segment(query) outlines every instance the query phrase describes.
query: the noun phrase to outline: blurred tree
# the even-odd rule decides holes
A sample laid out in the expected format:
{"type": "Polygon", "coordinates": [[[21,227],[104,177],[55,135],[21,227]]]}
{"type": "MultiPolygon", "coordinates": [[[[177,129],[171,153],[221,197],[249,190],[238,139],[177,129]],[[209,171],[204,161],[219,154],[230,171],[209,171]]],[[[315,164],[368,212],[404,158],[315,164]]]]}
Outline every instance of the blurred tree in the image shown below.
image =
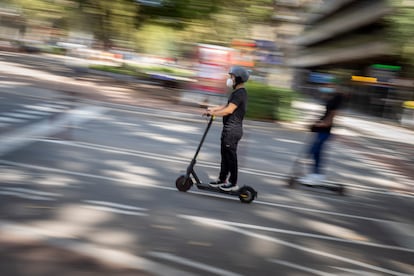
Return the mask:
{"type": "Polygon", "coordinates": [[[414,0],[406,0],[402,1],[392,1],[394,8],[394,12],[388,18],[389,25],[388,32],[383,35],[391,40],[394,44],[396,48],[397,53],[401,58],[401,60],[404,66],[403,72],[409,76],[414,78],[414,8],[414,0]]]}
{"type": "MultiPolygon", "coordinates": [[[[66,10],[64,5],[57,5],[54,3],[59,1],[35,0],[4,0],[8,3],[17,7],[21,8],[26,19],[26,21],[35,21],[39,24],[53,26],[63,18],[66,14],[66,10]]],[[[64,2],[63,0],[60,2],[64,2]]]]}
{"type": "Polygon", "coordinates": [[[273,0],[259,0],[255,1],[243,0],[226,1],[222,0],[165,0],[159,1],[159,5],[147,5],[152,1],[132,0],[3,0],[17,5],[23,8],[27,19],[40,21],[53,27],[65,30],[93,34],[96,39],[102,42],[105,48],[135,44],[138,40],[139,47],[148,49],[141,40],[145,40],[148,37],[158,37],[163,45],[167,44],[169,49],[174,49],[173,42],[179,40],[187,42],[204,42],[220,44],[229,43],[232,39],[248,37],[251,23],[264,23],[270,20],[273,10],[273,0]],[[146,27],[157,25],[167,27],[163,28],[146,27]],[[171,38],[170,32],[175,32],[174,39],[171,38]],[[160,32],[165,35],[156,35],[152,32],[160,32]]]}
{"type": "Polygon", "coordinates": [[[181,35],[185,37],[185,41],[213,42],[220,44],[226,44],[234,38],[246,37],[249,35],[248,31],[252,23],[269,23],[274,10],[273,5],[274,0],[259,0],[255,1],[245,0],[235,0],[231,1],[217,0],[163,0],[161,6],[144,6],[139,16],[141,24],[150,21],[170,26],[183,31],[181,35]]]}
{"type": "Polygon", "coordinates": [[[103,44],[105,48],[109,48],[117,44],[123,44],[127,45],[129,41],[133,41],[134,37],[134,32],[136,28],[136,17],[140,8],[135,1],[131,0],[72,0],[77,3],[76,8],[72,9],[69,20],[70,24],[70,28],[78,30],[90,32],[94,34],[96,39],[100,40],[103,44]]]}

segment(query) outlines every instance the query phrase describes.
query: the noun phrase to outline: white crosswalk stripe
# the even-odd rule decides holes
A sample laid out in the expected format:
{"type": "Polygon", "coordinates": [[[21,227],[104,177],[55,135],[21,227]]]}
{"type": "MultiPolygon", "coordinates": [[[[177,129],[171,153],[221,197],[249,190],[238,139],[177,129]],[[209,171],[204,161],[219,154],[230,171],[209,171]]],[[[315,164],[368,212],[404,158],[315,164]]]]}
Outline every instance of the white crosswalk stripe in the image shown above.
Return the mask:
{"type": "Polygon", "coordinates": [[[5,117],[9,117],[25,119],[36,119],[41,117],[42,116],[30,114],[18,113],[18,111],[14,112],[10,112],[0,114],[5,117]]]}
{"type": "Polygon", "coordinates": [[[63,112],[70,108],[70,104],[66,103],[46,102],[42,102],[37,104],[20,104],[18,108],[14,110],[10,110],[6,112],[0,112],[0,128],[5,128],[15,124],[27,123],[31,120],[36,120],[48,117],[50,115],[57,113],[63,112]]]}
{"type": "Polygon", "coordinates": [[[26,121],[23,119],[14,118],[8,117],[2,117],[1,113],[0,115],[0,122],[15,123],[20,123],[26,121]]]}
{"type": "Polygon", "coordinates": [[[62,110],[63,109],[53,108],[48,106],[36,105],[23,105],[23,107],[35,110],[37,110],[49,112],[58,112],[62,110]]]}
{"type": "Polygon", "coordinates": [[[67,106],[59,104],[53,103],[42,103],[41,106],[42,106],[58,109],[67,109],[67,106]]]}
{"type": "Polygon", "coordinates": [[[23,109],[19,110],[19,112],[24,113],[38,115],[45,115],[50,114],[49,112],[36,110],[26,109],[23,109]]]}

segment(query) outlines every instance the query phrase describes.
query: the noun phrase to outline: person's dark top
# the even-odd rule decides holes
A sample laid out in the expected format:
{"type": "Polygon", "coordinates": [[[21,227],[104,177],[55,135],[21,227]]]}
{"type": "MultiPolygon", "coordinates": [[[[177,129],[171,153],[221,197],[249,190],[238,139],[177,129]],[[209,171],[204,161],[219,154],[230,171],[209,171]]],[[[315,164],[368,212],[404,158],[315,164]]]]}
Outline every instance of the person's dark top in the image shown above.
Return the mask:
{"type": "Polygon", "coordinates": [[[237,107],[233,113],[226,116],[223,116],[223,124],[224,128],[229,129],[243,128],[242,127],[242,123],[246,112],[247,100],[247,92],[245,88],[240,88],[234,91],[233,91],[228,100],[228,103],[232,103],[236,105],[237,107]]]}
{"type": "MultiPolygon", "coordinates": [[[[322,120],[323,120],[327,118],[328,114],[332,111],[336,111],[336,110],[340,109],[343,101],[343,95],[340,93],[335,93],[335,95],[328,100],[326,104],[326,107],[324,115],[319,119],[322,120]]],[[[322,132],[329,132],[331,131],[332,125],[331,126],[321,129],[322,132]]]]}

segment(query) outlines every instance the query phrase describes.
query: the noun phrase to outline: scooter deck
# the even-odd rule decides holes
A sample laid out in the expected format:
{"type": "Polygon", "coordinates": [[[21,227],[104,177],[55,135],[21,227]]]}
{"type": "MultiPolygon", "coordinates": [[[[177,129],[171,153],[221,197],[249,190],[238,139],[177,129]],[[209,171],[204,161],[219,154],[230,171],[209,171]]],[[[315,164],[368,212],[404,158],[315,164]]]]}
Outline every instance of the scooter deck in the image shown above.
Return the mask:
{"type": "Polygon", "coordinates": [[[206,190],[214,192],[222,193],[235,196],[239,196],[240,194],[240,189],[236,191],[224,191],[222,190],[218,187],[213,187],[208,184],[202,183],[196,183],[197,188],[204,190],[206,190]]]}
{"type": "Polygon", "coordinates": [[[294,178],[289,181],[291,181],[290,186],[294,185],[298,185],[311,189],[319,189],[326,190],[338,193],[342,195],[344,194],[345,190],[345,188],[341,185],[337,185],[329,183],[309,184],[304,183],[299,180],[295,178],[294,178]],[[292,182],[293,180],[293,184],[292,182]]]}

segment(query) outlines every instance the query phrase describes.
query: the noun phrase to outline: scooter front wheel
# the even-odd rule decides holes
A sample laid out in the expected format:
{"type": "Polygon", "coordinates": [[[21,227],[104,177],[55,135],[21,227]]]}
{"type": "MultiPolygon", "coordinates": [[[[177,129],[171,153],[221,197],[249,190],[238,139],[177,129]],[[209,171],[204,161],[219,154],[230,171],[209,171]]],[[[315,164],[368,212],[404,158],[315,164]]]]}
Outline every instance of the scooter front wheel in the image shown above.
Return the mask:
{"type": "Polygon", "coordinates": [[[184,192],[188,191],[191,187],[193,184],[193,182],[191,178],[185,175],[180,175],[176,180],[176,186],[179,191],[184,192]]]}
{"type": "Polygon", "coordinates": [[[239,198],[242,203],[250,203],[256,198],[257,194],[257,192],[252,188],[248,186],[245,186],[240,189],[239,198]]]}

